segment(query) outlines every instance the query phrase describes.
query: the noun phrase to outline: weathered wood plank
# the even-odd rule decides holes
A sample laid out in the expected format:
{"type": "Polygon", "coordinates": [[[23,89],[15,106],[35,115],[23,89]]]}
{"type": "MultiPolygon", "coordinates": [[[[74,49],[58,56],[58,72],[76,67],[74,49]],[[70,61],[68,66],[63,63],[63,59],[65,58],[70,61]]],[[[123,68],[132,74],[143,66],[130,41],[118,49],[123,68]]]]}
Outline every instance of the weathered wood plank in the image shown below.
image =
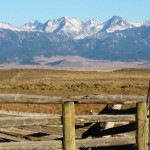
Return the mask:
{"type": "Polygon", "coordinates": [[[71,100],[76,102],[77,103],[93,103],[108,104],[130,104],[135,103],[142,102],[146,101],[146,98],[144,96],[140,96],[126,95],[114,95],[102,94],[100,95],[95,95],[79,96],[73,96],[68,98],[68,102],[69,101],[71,100]]]}
{"type": "Polygon", "coordinates": [[[114,146],[123,145],[134,144],[136,143],[136,139],[135,136],[125,136],[123,137],[118,137],[102,138],[87,139],[81,140],[76,140],[77,149],[78,148],[84,148],[93,147],[108,146],[114,146]]]}
{"type": "Polygon", "coordinates": [[[61,98],[63,97],[49,96],[41,96],[35,95],[17,94],[0,94],[0,103],[24,103],[39,104],[56,103],[63,103],[67,101],[73,101],[77,103],[93,103],[106,104],[110,103],[115,104],[113,103],[124,104],[129,104],[133,103],[142,102],[146,101],[146,98],[142,96],[123,95],[103,95],[105,94],[99,95],[95,95],[81,96],[77,96],[69,97],[65,99],[61,98]]]}
{"type": "Polygon", "coordinates": [[[43,117],[14,117],[0,118],[0,127],[16,127],[23,126],[38,125],[42,125],[57,124],[62,124],[61,117],[61,116],[48,117],[47,117],[41,116],[43,117]]]}
{"type": "MultiPolygon", "coordinates": [[[[54,115],[55,116],[44,116],[26,117],[14,117],[0,118],[0,127],[16,127],[23,126],[44,125],[53,125],[62,124],[62,116],[58,115],[54,115]]],[[[86,116],[77,116],[75,117],[75,121],[77,124],[82,123],[88,123],[101,122],[105,122],[109,121],[112,122],[131,121],[135,121],[135,115],[102,115],[88,115],[86,116]]]]}
{"type": "MultiPolygon", "coordinates": [[[[51,150],[62,149],[62,142],[57,140],[51,140],[49,141],[43,141],[25,142],[18,142],[4,143],[0,143],[0,150],[19,150],[35,150],[33,149],[40,150],[51,150]]],[[[123,137],[118,137],[104,138],[88,139],[80,140],[76,140],[76,148],[85,148],[92,147],[109,146],[114,146],[121,145],[134,144],[136,143],[135,136],[125,136],[123,137]]]]}
{"type": "Polygon", "coordinates": [[[112,122],[119,122],[124,121],[122,122],[129,121],[135,121],[136,119],[135,115],[87,115],[85,116],[76,116],[75,119],[76,119],[76,123],[87,123],[102,122],[109,122],[107,121],[112,122]]]}
{"type": "Polygon", "coordinates": [[[36,104],[34,103],[39,104],[55,103],[62,103],[62,97],[50,96],[33,95],[20,94],[0,94],[0,103],[25,103],[36,104]]]}
{"type": "Polygon", "coordinates": [[[28,140],[20,137],[17,137],[15,136],[2,133],[0,133],[0,138],[7,139],[13,141],[21,142],[25,141],[29,141],[28,140]]]}
{"type": "MultiPolygon", "coordinates": [[[[26,117],[12,117],[0,118],[0,127],[15,127],[24,126],[41,125],[53,125],[62,124],[62,116],[58,115],[54,115],[55,116],[44,116],[26,117]]],[[[75,121],[77,124],[82,123],[88,123],[101,122],[105,122],[109,121],[112,122],[131,121],[135,121],[135,115],[102,115],[88,115],[86,116],[77,116],[75,117],[75,121]]]]}
{"type": "Polygon", "coordinates": [[[36,150],[34,149],[39,150],[53,150],[62,149],[62,142],[57,140],[58,141],[54,140],[49,140],[51,141],[42,141],[26,142],[18,142],[4,143],[0,143],[0,150],[7,150],[5,149],[10,150],[36,150]]]}
{"type": "Polygon", "coordinates": [[[32,116],[30,117],[39,116],[49,116],[49,117],[53,116],[57,116],[58,115],[44,113],[37,113],[23,112],[16,111],[6,110],[0,110],[0,115],[5,115],[18,116],[26,117],[30,116],[28,117],[32,116]]]}
{"type": "Polygon", "coordinates": [[[12,134],[21,135],[23,136],[33,134],[38,132],[40,131],[35,131],[22,129],[16,128],[10,127],[12,128],[0,128],[0,131],[4,133],[8,133],[12,134]]]}

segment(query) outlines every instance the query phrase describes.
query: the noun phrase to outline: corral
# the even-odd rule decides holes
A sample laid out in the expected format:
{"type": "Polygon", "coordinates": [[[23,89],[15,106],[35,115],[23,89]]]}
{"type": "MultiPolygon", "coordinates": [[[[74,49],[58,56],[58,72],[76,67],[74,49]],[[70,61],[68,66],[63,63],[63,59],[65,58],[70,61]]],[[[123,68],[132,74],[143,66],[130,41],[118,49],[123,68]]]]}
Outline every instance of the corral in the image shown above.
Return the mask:
{"type": "Polygon", "coordinates": [[[136,146],[140,150],[148,150],[148,124],[147,109],[148,104],[145,97],[141,96],[115,95],[98,95],[78,96],[68,97],[68,99],[62,99],[62,97],[37,96],[35,95],[13,94],[0,94],[0,103],[21,103],[26,104],[30,103],[35,104],[43,104],[56,103],[63,104],[63,110],[62,115],[42,114],[5,111],[1,111],[1,117],[0,121],[1,131],[0,137],[2,138],[3,143],[0,144],[0,149],[5,149],[9,150],[16,149],[58,149],[73,150],[82,148],[103,147],[109,146],[132,145],[136,150],[136,146]],[[74,105],[77,103],[83,104],[85,103],[108,104],[122,104],[127,105],[132,104],[136,104],[137,113],[134,108],[115,112],[115,110],[104,111],[99,114],[95,114],[75,116],[75,112],[74,105]],[[119,122],[123,122],[123,126],[121,125],[111,128],[105,129],[101,123],[105,123],[106,122],[119,122]],[[135,130],[137,132],[131,132],[135,130]]]}

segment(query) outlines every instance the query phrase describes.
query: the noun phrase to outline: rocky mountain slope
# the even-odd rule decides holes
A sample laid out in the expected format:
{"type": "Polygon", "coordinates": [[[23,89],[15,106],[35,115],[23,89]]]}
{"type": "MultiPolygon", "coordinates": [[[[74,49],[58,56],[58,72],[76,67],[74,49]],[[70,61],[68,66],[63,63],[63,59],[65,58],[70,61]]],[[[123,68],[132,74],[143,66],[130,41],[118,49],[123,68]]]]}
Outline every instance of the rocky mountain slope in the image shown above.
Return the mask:
{"type": "Polygon", "coordinates": [[[150,22],[135,23],[131,23],[124,19],[117,16],[115,16],[105,22],[100,22],[96,20],[90,20],[86,22],[83,22],[78,19],[68,17],[64,17],[56,20],[49,20],[44,23],[40,23],[38,20],[33,23],[27,23],[20,27],[16,27],[6,23],[0,23],[0,64],[6,63],[17,62],[21,64],[31,64],[29,65],[39,64],[39,62],[34,60],[37,57],[44,57],[49,58],[55,56],[77,56],[97,60],[125,61],[150,61],[150,22]]]}

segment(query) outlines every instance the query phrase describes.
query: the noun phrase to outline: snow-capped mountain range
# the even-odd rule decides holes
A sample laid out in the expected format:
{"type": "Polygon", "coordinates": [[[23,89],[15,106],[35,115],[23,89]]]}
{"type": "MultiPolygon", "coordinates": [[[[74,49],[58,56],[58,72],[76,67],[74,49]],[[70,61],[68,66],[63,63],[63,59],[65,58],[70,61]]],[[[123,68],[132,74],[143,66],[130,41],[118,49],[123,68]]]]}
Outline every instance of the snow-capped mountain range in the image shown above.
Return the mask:
{"type": "Polygon", "coordinates": [[[82,66],[88,69],[90,65],[92,69],[97,67],[94,65],[102,66],[104,65],[103,60],[108,60],[110,67],[106,66],[110,69],[112,64],[116,65],[119,63],[112,63],[112,61],[126,62],[127,66],[131,62],[144,62],[144,65],[139,64],[140,66],[145,66],[150,68],[150,21],[147,21],[139,23],[132,23],[118,16],[115,16],[105,22],[101,22],[93,19],[84,22],[78,19],[67,17],[63,17],[59,19],[51,19],[43,23],[36,21],[33,23],[30,22],[23,25],[24,26],[17,27],[7,23],[0,22],[0,64],[9,64],[38,65],[45,65],[54,67],[78,67],[82,66]],[[53,56],[54,58],[57,56],[61,56],[54,61],[53,56]],[[77,60],[76,62],[77,58],[85,58],[77,60]]]}
{"type": "Polygon", "coordinates": [[[133,23],[129,22],[121,17],[117,16],[113,16],[112,18],[105,22],[100,22],[96,20],[93,19],[89,20],[86,22],[81,21],[81,20],[65,16],[59,19],[53,20],[51,19],[47,21],[44,23],[42,23],[38,21],[37,20],[33,23],[30,22],[25,24],[22,26],[18,27],[11,25],[7,23],[0,22],[0,28],[3,29],[8,29],[14,31],[36,31],[52,33],[65,35],[71,38],[78,39],[83,39],[87,37],[91,36],[99,32],[106,32],[110,33],[112,32],[124,30],[126,29],[139,27],[144,26],[150,26],[150,22],[148,21],[143,22],[139,23],[133,23]]]}

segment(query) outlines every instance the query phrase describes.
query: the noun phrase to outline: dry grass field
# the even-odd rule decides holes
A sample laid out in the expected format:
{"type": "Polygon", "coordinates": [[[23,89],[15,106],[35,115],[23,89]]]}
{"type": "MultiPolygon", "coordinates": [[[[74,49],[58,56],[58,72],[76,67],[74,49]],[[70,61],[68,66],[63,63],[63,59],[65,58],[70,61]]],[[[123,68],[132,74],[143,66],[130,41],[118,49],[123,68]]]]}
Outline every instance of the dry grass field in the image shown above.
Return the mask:
{"type": "MultiPolygon", "coordinates": [[[[12,93],[33,94],[38,95],[59,96],[66,97],[72,95],[85,95],[99,93],[119,94],[142,95],[146,96],[148,87],[148,83],[150,79],[150,70],[146,69],[124,69],[116,71],[110,72],[98,72],[90,71],[92,72],[78,71],[69,71],[55,70],[33,69],[7,69],[5,70],[0,70],[0,93],[12,93]]],[[[21,111],[41,112],[50,113],[61,113],[61,105],[33,105],[25,104],[27,105],[19,104],[0,104],[0,109],[14,110],[21,111]]],[[[76,114],[83,114],[88,113],[92,108],[97,112],[104,108],[103,106],[95,105],[83,105],[76,105],[76,114]]]]}

